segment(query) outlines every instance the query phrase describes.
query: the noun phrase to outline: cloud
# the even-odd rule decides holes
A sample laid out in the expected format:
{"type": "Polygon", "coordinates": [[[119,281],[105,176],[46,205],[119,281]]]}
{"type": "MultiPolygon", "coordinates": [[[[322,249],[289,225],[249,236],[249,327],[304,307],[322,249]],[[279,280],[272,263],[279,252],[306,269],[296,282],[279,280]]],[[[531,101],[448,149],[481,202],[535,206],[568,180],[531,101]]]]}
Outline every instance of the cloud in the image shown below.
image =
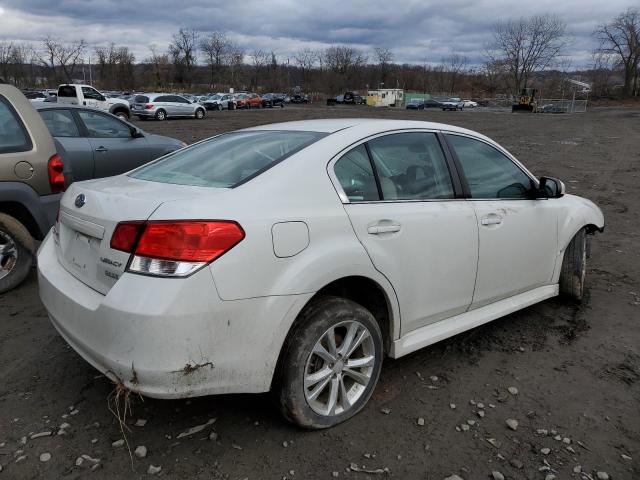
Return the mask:
{"type": "Polygon", "coordinates": [[[387,0],[307,0],[303,2],[291,0],[247,0],[242,3],[216,0],[140,0],[135,2],[122,0],[61,0],[56,4],[46,0],[0,0],[0,39],[37,42],[48,34],[70,41],[82,38],[92,46],[106,45],[112,42],[129,47],[140,61],[149,55],[149,45],[156,44],[162,49],[167,46],[172,34],[181,26],[201,31],[224,30],[248,52],[257,48],[273,51],[282,59],[291,58],[297,50],[304,47],[319,49],[335,44],[347,44],[371,53],[375,47],[387,47],[394,52],[396,61],[414,63],[436,63],[451,53],[465,55],[472,65],[482,63],[484,47],[491,38],[492,25],[499,19],[547,13],[556,14],[566,21],[572,37],[570,56],[574,67],[585,66],[596,44],[591,34],[598,24],[609,20],[618,13],[636,4],[636,0],[611,0],[604,2],[593,0],[541,0],[534,2],[517,3],[510,0],[450,0],[446,3],[429,0],[405,0],[391,3],[387,0]]]}

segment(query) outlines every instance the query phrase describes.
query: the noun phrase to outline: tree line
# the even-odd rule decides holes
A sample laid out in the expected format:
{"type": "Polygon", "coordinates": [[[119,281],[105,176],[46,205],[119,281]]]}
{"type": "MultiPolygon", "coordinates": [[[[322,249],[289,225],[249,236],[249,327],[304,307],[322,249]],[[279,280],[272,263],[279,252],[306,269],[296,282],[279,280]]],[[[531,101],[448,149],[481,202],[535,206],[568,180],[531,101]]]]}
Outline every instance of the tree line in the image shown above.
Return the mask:
{"type": "Polygon", "coordinates": [[[496,22],[491,39],[485,47],[484,64],[471,66],[465,55],[454,53],[434,63],[425,61],[421,64],[396,63],[392,49],[379,47],[369,53],[347,45],[336,45],[320,50],[302,48],[287,57],[259,48],[248,50],[237,42],[230,33],[222,31],[201,32],[186,28],[178,29],[165,49],[151,44],[148,56],[138,60],[128,47],[114,44],[90,48],[83,39],[64,43],[51,36],[36,45],[6,41],[0,41],[0,77],[21,86],[51,86],[80,79],[104,89],[131,90],[135,89],[164,90],[172,89],[210,91],[223,91],[229,88],[257,90],[288,91],[299,84],[305,91],[333,94],[349,90],[361,90],[381,87],[450,94],[461,92],[477,96],[494,96],[500,94],[517,94],[521,89],[534,86],[550,93],[562,88],[564,77],[578,74],[591,83],[594,95],[610,95],[616,91],[625,96],[640,96],[640,9],[631,8],[597,27],[593,34],[600,46],[593,51],[590,69],[577,73],[569,60],[570,39],[565,22],[553,15],[540,15],[496,22]]]}

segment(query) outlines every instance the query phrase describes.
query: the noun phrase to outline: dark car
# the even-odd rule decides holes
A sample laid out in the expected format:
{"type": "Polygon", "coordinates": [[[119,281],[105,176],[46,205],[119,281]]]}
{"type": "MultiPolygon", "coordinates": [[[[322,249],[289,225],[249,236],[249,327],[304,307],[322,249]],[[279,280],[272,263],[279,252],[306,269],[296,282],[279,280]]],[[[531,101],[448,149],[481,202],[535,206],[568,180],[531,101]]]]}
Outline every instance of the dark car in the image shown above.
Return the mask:
{"type": "Polygon", "coordinates": [[[410,109],[421,110],[425,109],[425,101],[421,99],[414,99],[407,103],[406,105],[406,109],[410,109]]]}
{"type": "Polygon", "coordinates": [[[262,95],[262,106],[265,108],[269,107],[270,108],[277,106],[284,107],[285,100],[286,96],[284,94],[276,93],[269,93],[262,95]]]}
{"type": "Polygon", "coordinates": [[[304,103],[309,103],[309,97],[306,95],[299,93],[298,93],[291,96],[291,103],[299,104],[304,103]]]}
{"type": "Polygon", "coordinates": [[[432,99],[429,99],[424,101],[424,107],[427,108],[442,108],[442,102],[432,99]]]}

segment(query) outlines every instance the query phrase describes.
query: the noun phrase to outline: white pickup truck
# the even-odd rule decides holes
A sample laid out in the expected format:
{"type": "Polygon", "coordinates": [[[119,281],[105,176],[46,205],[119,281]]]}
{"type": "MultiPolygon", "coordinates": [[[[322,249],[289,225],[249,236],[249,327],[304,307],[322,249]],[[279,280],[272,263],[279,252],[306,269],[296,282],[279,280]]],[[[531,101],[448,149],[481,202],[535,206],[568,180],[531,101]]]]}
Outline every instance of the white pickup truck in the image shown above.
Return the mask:
{"type": "Polygon", "coordinates": [[[130,116],[130,105],[128,101],[120,98],[108,98],[94,88],[88,85],[78,84],[61,84],[58,88],[57,102],[66,104],[83,105],[107,111],[127,121],[130,116]]]}

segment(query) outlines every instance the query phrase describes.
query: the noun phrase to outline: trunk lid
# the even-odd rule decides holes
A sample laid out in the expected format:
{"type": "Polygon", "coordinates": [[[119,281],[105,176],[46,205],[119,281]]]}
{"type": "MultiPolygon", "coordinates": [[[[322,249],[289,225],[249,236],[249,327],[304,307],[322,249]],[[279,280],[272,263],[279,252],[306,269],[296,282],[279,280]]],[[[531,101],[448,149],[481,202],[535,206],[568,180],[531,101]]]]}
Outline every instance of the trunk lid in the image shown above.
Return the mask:
{"type": "Polygon", "coordinates": [[[72,184],[63,197],[60,207],[58,230],[57,252],[59,261],[64,268],[79,280],[95,290],[106,295],[126,269],[131,254],[110,248],[111,237],[117,224],[122,221],[147,220],[161,204],[177,200],[188,200],[204,195],[209,195],[226,191],[221,189],[168,184],[135,179],[124,175],[72,184]]]}

